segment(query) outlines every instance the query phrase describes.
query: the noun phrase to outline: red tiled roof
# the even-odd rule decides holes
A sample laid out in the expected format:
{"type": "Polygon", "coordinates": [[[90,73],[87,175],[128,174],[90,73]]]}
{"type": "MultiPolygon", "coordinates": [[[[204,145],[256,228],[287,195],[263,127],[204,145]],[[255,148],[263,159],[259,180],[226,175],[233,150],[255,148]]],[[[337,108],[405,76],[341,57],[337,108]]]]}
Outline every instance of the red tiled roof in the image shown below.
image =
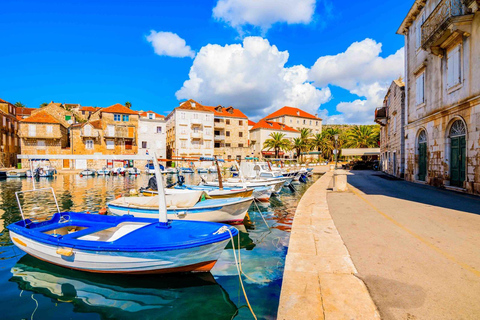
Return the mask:
{"type": "Polygon", "coordinates": [[[286,106],[282,108],[265,117],[264,119],[270,119],[279,117],[287,115],[290,116],[306,118],[319,120],[323,120],[302,110],[298,108],[295,108],[286,106]]]}
{"type": "Polygon", "coordinates": [[[299,132],[299,131],[293,128],[288,126],[281,123],[271,121],[263,120],[263,119],[259,121],[249,130],[262,129],[266,129],[275,130],[286,131],[299,132]]]}
{"type": "Polygon", "coordinates": [[[231,107],[225,107],[219,106],[215,107],[211,106],[204,106],[208,109],[213,112],[215,116],[230,117],[240,118],[244,118],[247,119],[247,116],[242,112],[238,109],[236,109],[230,106],[231,107]]]}
{"type": "Polygon", "coordinates": [[[89,106],[85,106],[83,107],[82,107],[78,110],[81,111],[95,112],[98,108],[93,107],[89,106]]]}
{"type": "Polygon", "coordinates": [[[191,99],[181,103],[179,107],[178,107],[174,109],[188,110],[201,111],[205,111],[212,112],[207,107],[202,105],[195,101],[191,99]],[[195,105],[195,107],[193,107],[192,103],[196,104],[195,105]]]}
{"type": "Polygon", "coordinates": [[[107,113],[116,113],[125,114],[138,115],[138,112],[132,110],[128,108],[121,104],[117,103],[117,104],[110,106],[101,110],[102,113],[106,112],[107,113]]]}
{"type": "Polygon", "coordinates": [[[93,120],[95,121],[91,121],[84,124],[89,124],[95,128],[96,129],[102,129],[102,120],[93,120]]]}
{"type": "Polygon", "coordinates": [[[16,115],[22,116],[31,115],[32,111],[37,110],[37,108],[26,108],[17,107],[16,113],[18,114],[16,115]]]}
{"type": "Polygon", "coordinates": [[[159,114],[152,111],[147,111],[143,112],[138,112],[139,116],[143,117],[147,117],[148,115],[148,113],[153,113],[155,116],[155,118],[165,118],[165,116],[159,114]]]}
{"type": "Polygon", "coordinates": [[[248,120],[248,126],[254,126],[256,123],[250,120],[248,120]]]}
{"type": "Polygon", "coordinates": [[[60,124],[60,122],[52,116],[46,112],[45,111],[41,111],[29,117],[22,120],[21,122],[34,123],[43,123],[56,124],[60,124]]]}

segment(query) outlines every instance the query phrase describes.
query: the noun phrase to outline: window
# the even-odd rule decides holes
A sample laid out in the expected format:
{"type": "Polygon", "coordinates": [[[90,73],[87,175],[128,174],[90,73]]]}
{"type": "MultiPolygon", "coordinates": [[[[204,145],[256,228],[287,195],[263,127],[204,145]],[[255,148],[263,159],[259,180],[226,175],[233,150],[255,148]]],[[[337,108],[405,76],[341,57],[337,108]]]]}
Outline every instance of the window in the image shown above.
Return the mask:
{"type": "Polygon", "coordinates": [[[239,137],[243,137],[243,132],[239,132],[239,137]]]}
{"type": "Polygon", "coordinates": [[[416,105],[420,105],[424,103],[425,101],[424,95],[425,77],[425,72],[422,72],[421,74],[417,76],[416,81],[416,105]]]}
{"type": "Polygon", "coordinates": [[[312,125],[312,121],[311,119],[309,124],[312,125]]]}
{"type": "Polygon", "coordinates": [[[122,120],[122,121],[127,122],[129,121],[129,115],[123,115],[122,120]]]}
{"type": "Polygon", "coordinates": [[[299,124],[299,120],[297,118],[297,124],[299,124]]]}
{"type": "Polygon", "coordinates": [[[421,35],[422,37],[421,27],[425,20],[425,15],[426,14],[422,13],[418,16],[418,19],[415,26],[415,41],[416,49],[419,49],[421,45],[421,35]]]}
{"type": "Polygon", "coordinates": [[[181,146],[182,148],[186,148],[186,141],[184,140],[181,141],[181,146]]]}
{"type": "Polygon", "coordinates": [[[290,119],[290,123],[292,123],[292,119],[290,119]]]}
{"type": "Polygon", "coordinates": [[[316,126],[318,126],[318,121],[316,121],[316,126]]]}
{"type": "Polygon", "coordinates": [[[85,143],[85,148],[88,150],[92,150],[93,148],[93,140],[86,140],[85,143]]]}
{"type": "Polygon", "coordinates": [[[85,111],[82,111],[82,115],[85,115],[85,111]]]}
{"type": "Polygon", "coordinates": [[[461,83],[461,45],[459,44],[456,46],[447,53],[447,87],[450,88],[461,83]]]}
{"type": "Polygon", "coordinates": [[[244,144],[243,146],[243,143],[239,143],[238,146],[238,147],[243,148],[244,144]]]}
{"type": "Polygon", "coordinates": [[[228,119],[226,119],[226,124],[229,125],[230,124],[230,120],[228,119]]]}
{"type": "Polygon", "coordinates": [[[162,127],[161,126],[157,126],[156,131],[156,133],[162,133],[162,127]]]}
{"type": "Polygon", "coordinates": [[[121,121],[121,116],[118,114],[114,114],[114,121],[121,121]]]}
{"type": "Polygon", "coordinates": [[[65,121],[67,121],[71,120],[71,115],[65,115],[65,121]]]}
{"type": "Polygon", "coordinates": [[[230,135],[230,131],[226,131],[226,136],[229,137],[230,135]]]}
{"type": "Polygon", "coordinates": [[[149,113],[148,115],[148,119],[154,119],[155,118],[153,113],[149,113]]]}
{"type": "Polygon", "coordinates": [[[194,113],[193,116],[194,119],[198,119],[198,114],[194,113]]]}
{"type": "Polygon", "coordinates": [[[53,133],[53,127],[52,125],[48,125],[47,124],[46,129],[47,134],[49,134],[53,133]]]}
{"type": "Polygon", "coordinates": [[[397,125],[396,116],[393,116],[392,118],[393,120],[392,125],[392,129],[394,136],[396,133],[397,129],[397,125]]]}
{"type": "Polygon", "coordinates": [[[142,149],[146,149],[147,147],[147,141],[142,141],[142,149]]]}
{"type": "Polygon", "coordinates": [[[45,149],[46,145],[44,140],[38,140],[37,143],[37,147],[40,149],[45,149]]]}
{"type": "Polygon", "coordinates": [[[206,141],[205,143],[205,147],[208,148],[210,148],[210,141],[206,141]]]}
{"type": "Polygon", "coordinates": [[[185,114],[186,113],[182,112],[181,112],[180,116],[181,114],[181,119],[185,119],[185,114]]]}
{"type": "Polygon", "coordinates": [[[225,146],[226,147],[230,147],[232,145],[230,143],[226,143],[225,146]]]}
{"type": "Polygon", "coordinates": [[[113,148],[114,150],[114,140],[106,140],[106,149],[112,150],[113,148]]]}
{"type": "Polygon", "coordinates": [[[233,156],[229,155],[227,156],[229,160],[233,158],[231,157],[233,156]]]}
{"type": "Polygon", "coordinates": [[[243,120],[239,120],[239,125],[243,125],[243,120]]]}
{"type": "Polygon", "coordinates": [[[113,125],[107,125],[107,132],[108,136],[112,137],[115,136],[115,126],[113,125]]]}
{"type": "Polygon", "coordinates": [[[29,124],[28,127],[28,135],[33,137],[36,136],[36,125],[32,124],[29,124]]]}

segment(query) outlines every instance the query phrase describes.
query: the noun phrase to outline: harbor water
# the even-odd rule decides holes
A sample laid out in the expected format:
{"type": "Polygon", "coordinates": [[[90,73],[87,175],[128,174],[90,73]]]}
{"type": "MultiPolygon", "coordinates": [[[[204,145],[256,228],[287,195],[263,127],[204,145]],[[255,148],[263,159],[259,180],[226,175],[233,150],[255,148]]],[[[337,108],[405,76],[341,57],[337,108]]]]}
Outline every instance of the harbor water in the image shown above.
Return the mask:
{"type": "MultiPolygon", "coordinates": [[[[240,286],[232,246],[228,245],[210,273],[138,276],[94,274],[71,270],[55,266],[26,255],[12,244],[5,228],[0,235],[0,301],[1,319],[248,319],[252,318],[240,286]]],[[[244,275],[243,280],[250,303],[258,319],[276,319],[283,273],[291,226],[297,203],[304,192],[314,181],[315,175],[305,184],[295,184],[296,192],[284,187],[281,194],[271,198],[270,203],[253,203],[249,210],[249,217],[240,227],[240,258],[244,275]]],[[[94,213],[105,207],[107,202],[147,184],[148,175],[83,177],[73,174],[60,174],[52,178],[41,178],[35,182],[37,188],[53,187],[61,211],[88,211],[94,213]]],[[[32,189],[32,179],[17,179],[0,180],[0,224],[5,226],[21,219],[15,195],[16,191],[32,189]]],[[[28,214],[44,214],[56,212],[55,203],[50,192],[39,192],[21,197],[22,207],[28,214]]],[[[198,183],[198,175],[185,174],[187,183],[198,183]]]]}

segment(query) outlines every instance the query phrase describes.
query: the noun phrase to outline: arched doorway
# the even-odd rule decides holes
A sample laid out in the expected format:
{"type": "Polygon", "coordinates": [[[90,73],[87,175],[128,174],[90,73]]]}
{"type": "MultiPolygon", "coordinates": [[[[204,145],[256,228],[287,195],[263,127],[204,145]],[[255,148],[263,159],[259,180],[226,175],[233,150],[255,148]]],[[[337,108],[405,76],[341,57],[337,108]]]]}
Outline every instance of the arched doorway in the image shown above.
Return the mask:
{"type": "Polygon", "coordinates": [[[426,132],[427,131],[423,130],[419,133],[418,138],[418,180],[422,181],[426,181],[427,169],[427,137],[426,132]]]}
{"type": "Polygon", "coordinates": [[[462,187],[465,180],[466,162],[466,128],[464,122],[461,120],[456,120],[452,125],[449,132],[450,146],[450,185],[453,186],[462,187]]]}

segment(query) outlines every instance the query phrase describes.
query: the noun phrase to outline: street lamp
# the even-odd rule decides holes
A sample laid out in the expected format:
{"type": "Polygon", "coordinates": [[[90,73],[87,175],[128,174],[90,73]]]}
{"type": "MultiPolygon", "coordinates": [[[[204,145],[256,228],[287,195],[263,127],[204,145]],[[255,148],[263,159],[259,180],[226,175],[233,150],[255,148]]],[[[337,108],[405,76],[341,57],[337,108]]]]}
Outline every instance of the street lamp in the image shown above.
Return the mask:
{"type": "Polygon", "coordinates": [[[334,136],[335,142],[335,170],[337,169],[338,161],[338,150],[337,141],[339,137],[339,134],[335,134],[334,136]]]}

